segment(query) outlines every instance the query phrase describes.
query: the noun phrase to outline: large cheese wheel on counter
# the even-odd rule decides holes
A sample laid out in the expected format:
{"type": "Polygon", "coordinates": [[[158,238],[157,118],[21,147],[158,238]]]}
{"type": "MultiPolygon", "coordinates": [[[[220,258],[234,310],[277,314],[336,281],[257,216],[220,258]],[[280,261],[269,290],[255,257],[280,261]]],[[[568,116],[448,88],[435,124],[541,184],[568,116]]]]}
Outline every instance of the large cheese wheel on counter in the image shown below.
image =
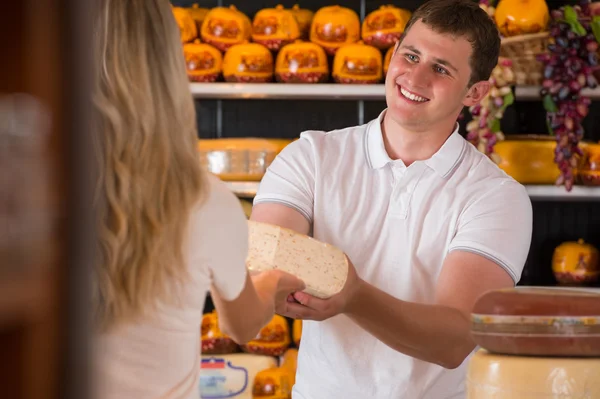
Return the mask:
{"type": "Polygon", "coordinates": [[[479,350],[470,358],[466,383],[467,399],[553,399],[600,398],[600,358],[567,358],[545,357],[530,357],[492,354],[484,350],[479,350]]]}
{"type": "Polygon", "coordinates": [[[283,355],[290,345],[291,341],[289,326],[285,318],[276,314],[266,326],[264,326],[255,338],[240,347],[246,352],[256,354],[272,356],[279,356],[283,355]]]}
{"type": "Polygon", "coordinates": [[[600,290],[596,289],[545,287],[518,287],[509,289],[493,290],[481,296],[473,308],[471,333],[476,343],[491,352],[504,354],[542,356],[577,356],[600,357],[600,290]]]}
{"type": "Polygon", "coordinates": [[[252,395],[252,399],[291,399],[292,388],[294,384],[294,378],[293,373],[289,368],[281,367],[273,367],[273,368],[262,370],[255,376],[253,384],[252,395]]]}
{"type": "Polygon", "coordinates": [[[248,270],[260,272],[267,270],[278,269],[294,275],[303,280],[306,286],[305,293],[321,298],[327,298],[341,291],[345,284],[348,273],[348,262],[344,252],[333,246],[315,239],[278,226],[253,221],[249,221],[249,251],[246,263],[248,270]]]}
{"type": "Polygon", "coordinates": [[[203,399],[225,398],[242,399],[252,399],[252,391],[255,378],[260,371],[277,367],[277,359],[273,357],[256,355],[243,353],[244,354],[232,354],[219,356],[203,355],[201,364],[199,388],[200,396],[203,399]]]}
{"type": "Polygon", "coordinates": [[[260,181],[269,166],[279,152],[293,140],[281,139],[239,138],[223,138],[219,139],[199,139],[198,148],[202,165],[209,171],[225,181],[260,181]]]}

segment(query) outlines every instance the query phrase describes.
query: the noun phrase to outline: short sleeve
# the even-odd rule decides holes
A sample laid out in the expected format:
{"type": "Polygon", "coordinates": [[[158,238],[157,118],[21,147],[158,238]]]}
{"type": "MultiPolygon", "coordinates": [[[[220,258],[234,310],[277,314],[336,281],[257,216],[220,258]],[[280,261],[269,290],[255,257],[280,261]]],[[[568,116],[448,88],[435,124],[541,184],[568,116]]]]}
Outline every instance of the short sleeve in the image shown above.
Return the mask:
{"type": "Polygon", "coordinates": [[[450,244],[449,251],[458,250],[467,251],[481,255],[493,261],[506,270],[516,284],[520,279],[530,248],[531,243],[533,218],[531,200],[525,188],[515,181],[503,181],[483,194],[464,211],[459,220],[456,234],[450,244]]]}
{"type": "Polygon", "coordinates": [[[211,282],[222,298],[229,301],[238,297],[244,287],[247,273],[245,263],[248,251],[248,230],[247,219],[237,197],[230,191],[228,187],[215,176],[211,175],[209,177],[211,191],[209,197],[200,209],[201,217],[197,220],[199,224],[195,230],[197,233],[193,235],[191,245],[201,249],[200,258],[207,268],[211,278],[211,282]]]}
{"type": "Polygon", "coordinates": [[[278,203],[293,208],[299,212],[312,224],[313,219],[315,176],[314,142],[325,133],[319,132],[303,132],[299,139],[289,144],[278,154],[267,170],[261,182],[253,203],[257,204],[266,203],[278,203]]]}

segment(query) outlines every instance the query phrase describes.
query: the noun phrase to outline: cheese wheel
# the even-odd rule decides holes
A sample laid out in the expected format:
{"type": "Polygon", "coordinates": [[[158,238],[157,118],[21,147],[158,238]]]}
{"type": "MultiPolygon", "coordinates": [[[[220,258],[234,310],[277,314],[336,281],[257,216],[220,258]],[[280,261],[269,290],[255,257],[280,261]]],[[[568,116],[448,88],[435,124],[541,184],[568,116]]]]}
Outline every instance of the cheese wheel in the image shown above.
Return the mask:
{"type": "Polygon", "coordinates": [[[238,138],[223,138],[219,139],[199,139],[198,148],[202,165],[209,171],[225,181],[260,181],[269,166],[276,156],[292,140],[282,139],[238,138]]]}
{"type": "Polygon", "coordinates": [[[306,288],[303,292],[321,298],[331,297],[343,289],[348,275],[348,261],[344,253],[336,247],[313,238],[279,226],[252,221],[248,221],[249,231],[249,249],[246,264],[249,271],[260,272],[275,269],[282,270],[295,276],[304,281],[306,288]]]}
{"type": "Polygon", "coordinates": [[[482,295],[475,304],[472,314],[471,334],[476,343],[491,352],[518,355],[555,356],[577,356],[600,357],[600,289],[585,289],[546,287],[517,287],[508,289],[494,290],[482,295]]]}
{"type": "Polygon", "coordinates": [[[484,350],[478,350],[469,361],[466,383],[467,399],[517,399],[600,398],[600,358],[565,358],[543,357],[529,357],[492,354],[484,350]]]}
{"type": "Polygon", "coordinates": [[[277,359],[269,356],[262,356],[250,354],[229,354],[231,355],[213,356],[203,355],[201,365],[199,387],[200,397],[205,398],[221,398],[252,399],[252,390],[255,377],[263,370],[269,369],[277,367],[277,359]]]}

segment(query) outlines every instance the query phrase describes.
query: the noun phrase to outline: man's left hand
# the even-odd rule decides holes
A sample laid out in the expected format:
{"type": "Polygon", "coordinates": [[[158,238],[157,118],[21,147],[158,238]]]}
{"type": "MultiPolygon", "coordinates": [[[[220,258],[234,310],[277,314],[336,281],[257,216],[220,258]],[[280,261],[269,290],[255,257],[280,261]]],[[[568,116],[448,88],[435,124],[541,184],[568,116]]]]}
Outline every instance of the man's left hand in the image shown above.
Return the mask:
{"type": "Polygon", "coordinates": [[[352,262],[348,258],[348,274],[346,282],[342,290],[337,294],[329,298],[325,299],[318,298],[302,292],[296,292],[288,296],[287,301],[276,304],[276,313],[289,318],[322,321],[345,312],[348,308],[356,299],[357,294],[361,286],[364,282],[359,278],[352,262]]]}

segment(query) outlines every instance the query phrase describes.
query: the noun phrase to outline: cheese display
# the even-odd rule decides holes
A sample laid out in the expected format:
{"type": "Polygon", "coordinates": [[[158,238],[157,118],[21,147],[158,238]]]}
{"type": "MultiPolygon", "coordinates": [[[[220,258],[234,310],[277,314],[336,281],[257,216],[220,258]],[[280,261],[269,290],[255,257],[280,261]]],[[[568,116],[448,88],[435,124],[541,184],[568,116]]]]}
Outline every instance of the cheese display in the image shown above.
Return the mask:
{"type": "Polygon", "coordinates": [[[210,9],[199,7],[199,5],[195,3],[196,4],[192,4],[192,7],[188,8],[187,9],[193,19],[196,22],[198,35],[199,37],[200,35],[202,24],[206,17],[210,11],[210,9]]]}
{"type": "Polygon", "coordinates": [[[279,356],[283,355],[290,345],[291,341],[289,326],[285,318],[276,314],[266,326],[264,326],[255,338],[247,343],[241,346],[242,350],[249,353],[272,356],[279,356]]]}
{"type": "Polygon", "coordinates": [[[304,292],[320,298],[327,298],[341,291],[345,285],[348,274],[348,260],[344,253],[338,248],[305,235],[299,234],[291,230],[270,224],[248,221],[249,231],[249,249],[246,263],[248,270],[259,272],[267,270],[278,269],[294,275],[303,281],[306,286],[304,292]]]}
{"type": "Polygon", "coordinates": [[[284,9],[282,5],[278,5],[274,8],[268,8],[260,10],[255,16],[253,21],[252,40],[257,43],[261,44],[273,51],[277,51],[285,45],[290,43],[300,38],[300,29],[296,18],[290,10],[284,9]]]}
{"type": "Polygon", "coordinates": [[[371,45],[383,50],[393,47],[400,38],[411,16],[411,12],[392,5],[382,5],[383,6],[367,15],[362,24],[361,31],[361,37],[365,44],[371,45]]]}
{"type": "Polygon", "coordinates": [[[315,14],[312,21],[309,37],[310,41],[319,45],[330,55],[334,55],[340,47],[356,42],[360,37],[360,20],[358,14],[351,9],[337,5],[320,8],[315,14]]]}
{"type": "Polygon", "coordinates": [[[545,287],[517,287],[508,289],[493,290],[480,297],[473,308],[471,330],[473,339],[481,347],[493,353],[517,355],[570,357],[576,356],[585,357],[600,357],[600,289],[545,287]]]}
{"type": "Polygon", "coordinates": [[[293,384],[293,373],[290,369],[281,367],[275,367],[261,371],[255,376],[252,391],[252,399],[259,399],[266,398],[273,399],[291,399],[291,396],[293,384]]]}
{"type": "Polygon", "coordinates": [[[232,338],[221,332],[218,322],[218,317],[216,311],[211,312],[203,315],[201,326],[201,350],[203,354],[230,354],[239,351],[239,346],[232,338]]]}
{"type": "Polygon", "coordinates": [[[224,181],[260,181],[268,167],[282,149],[292,141],[287,139],[234,138],[224,138],[220,139],[199,139],[198,144],[198,149],[200,153],[200,160],[202,164],[209,172],[214,174],[224,181]]]}
{"type": "Polygon", "coordinates": [[[391,60],[392,57],[394,53],[395,47],[393,47],[395,46],[391,47],[386,51],[383,63],[383,72],[384,78],[387,73],[391,60]]]}
{"type": "Polygon", "coordinates": [[[253,399],[252,393],[255,378],[260,371],[277,367],[277,359],[269,356],[262,356],[242,353],[218,356],[202,355],[199,385],[200,398],[205,399],[229,398],[242,399],[253,399]]]}
{"type": "Polygon", "coordinates": [[[484,350],[478,350],[469,361],[466,381],[467,399],[553,399],[600,398],[600,358],[564,358],[542,357],[528,357],[501,355],[492,354],[484,350]]]}
{"type": "Polygon", "coordinates": [[[337,83],[352,84],[373,84],[378,83],[382,80],[383,72],[383,63],[381,51],[374,47],[365,44],[361,41],[356,43],[345,45],[338,50],[334,58],[332,73],[333,78],[337,83]]]}

